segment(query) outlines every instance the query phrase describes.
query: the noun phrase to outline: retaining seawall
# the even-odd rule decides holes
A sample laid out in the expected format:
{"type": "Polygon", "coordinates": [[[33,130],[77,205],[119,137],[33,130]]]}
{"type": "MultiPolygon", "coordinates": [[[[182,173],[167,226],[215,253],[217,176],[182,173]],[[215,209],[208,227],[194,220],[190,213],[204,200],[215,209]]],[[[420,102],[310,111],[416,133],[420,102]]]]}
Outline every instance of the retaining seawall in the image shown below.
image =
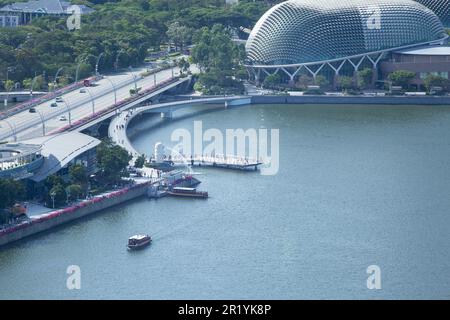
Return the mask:
{"type": "Polygon", "coordinates": [[[62,209],[38,216],[32,218],[28,221],[0,231],[0,246],[37,234],[63,224],[80,218],[109,208],[114,206],[142,196],[146,194],[149,183],[141,183],[116,191],[87,200],[83,201],[72,207],[62,209]]]}
{"type": "Polygon", "coordinates": [[[450,106],[450,96],[315,96],[311,95],[295,96],[251,96],[251,104],[339,104],[356,104],[379,105],[445,105],[450,106]]]}

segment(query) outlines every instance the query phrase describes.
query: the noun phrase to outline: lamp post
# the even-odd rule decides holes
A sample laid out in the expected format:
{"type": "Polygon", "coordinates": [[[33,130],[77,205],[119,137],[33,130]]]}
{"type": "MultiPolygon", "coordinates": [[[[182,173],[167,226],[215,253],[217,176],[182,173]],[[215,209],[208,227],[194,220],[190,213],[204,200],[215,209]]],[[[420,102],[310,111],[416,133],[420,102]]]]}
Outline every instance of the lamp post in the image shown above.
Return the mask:
{"type": "Polygon", "coordinates": [[[45,136],[45,119],[40,111],[36,109],[35,108],[36,112],[39,116],[41,120],[43,133],[43,136],[45,136]]]}
{"type": "Polygon", "coordinates": [[[14,142],[18,141],[17,140],[16,128],[14,124],[14,127],[8,120],[4,119],[2,120],[6,123],[7,123],[10,129],[13,136],[14,142]]]}
{"type": "Polygon", "coordinates": [[[79,70],[81,66],[86,60],[86,58],[82,59],[78,64],[76,69],[75,78],[75,83],[79,82],[78,81],[79,74],[79,70]]]}
{"type": "Polygon", "coordinates": [[[4,106],[7,107],[8,105],[9,96],[13,88],[14,87],[10,88],[7,92],[6,98],[4,100],[4,106]]]}
{"type": "Polygon", "coordinates": [[[115,68],[116,73],[118,69],[119,58],[120,56],[124,51],[122,48],[118,53],[116,57],[114,66],[115,68]]]}
{"type": "Polygon", "coordinates": [[[111,79],[107,78],[104,78],[108,81],[109,81],[113,88],[114,92],[115,100],[115,104],[117,104],[117,96],[116,87],[111,79]]]}
{"type": "Polygon", "coordinates": [[[55,75],[54,82],[54,86],[53,91],[55,91],[57,86],[57,80],[59,76],[59,73],[65,68],[63,67],[62,67],[58,69],[55,75]]]}
{"type": "Polygon", "coordinates": [[[67,110],[68,110],[69,122],[69,126],[73,125],[72,124],[71,117],[71,110],[68,103],[64,100],[63,99],[64,105],[65,105],[67,110]]]}
{"type": "Polygon", "coordinates": [[[36,74],[32,81],[30,89],[30,99],[33,99],[33,89],[38,76],[36,74]]]}
{"type": "Polygon", "coordinates": [[[85,88],[89,95],[91,100],[92,108],[92,114],[95,114],[95,101],[91,92],[88,88],[85,88]]]}
{"type": "Polygon", "coordinates": [[[52,200],[52,204],[54,210],[55,208],[55,203],[56,191],[55,193],[54,191],[50,193],[50,196],[52,200]]]}
{"type": "Polygon", "coordinates": [[[134,89],[136,93],[137,90],[137,76],[133,73],[133,69],[131,66],[129,67],[132,77],[133,75],[134,85],[134,89]]]}
{"type": "Polygon", "coordinates": [[[66,204],[69,205],[70,195],[70,189],[68,186],[66,189],[66,204]]]}
{"type": "Polygon", "coordinates": [[[146,43],[141,43],[139,46],[137,52],[138,50],[138,63],[140,60],[140,55],[141,57],[140,53],[142,48],[145,44],[146,43]]]}
{"type": "Polygon", "coordinates": [[[15,70],[15,68],[13,67],[7,67],[6,70],[6,82],[8,82],[9,78],[9,74],[10,72],[14,72],[15,70]]]}
{"type": "Polygon", "coordinates": [[[99,76],[98,67],[99,69],[99,63],[101,59],[104,55],[104,52],[103,52],[101,53],[100,53],[98,57],[97,58],[97,59],[95,67],[95,75],[98,76],[99,76]]]}

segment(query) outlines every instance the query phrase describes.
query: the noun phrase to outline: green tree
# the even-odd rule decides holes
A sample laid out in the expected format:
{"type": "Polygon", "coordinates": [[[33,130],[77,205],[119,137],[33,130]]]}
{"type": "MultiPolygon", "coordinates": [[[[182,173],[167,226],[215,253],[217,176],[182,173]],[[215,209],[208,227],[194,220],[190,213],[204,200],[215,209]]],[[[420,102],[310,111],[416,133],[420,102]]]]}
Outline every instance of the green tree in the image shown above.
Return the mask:
{"type": "Polygon", "coordinates": [[[325,87],[329,85],[329,82],[326,77],[325,77],[321,75],[317,75],[315,79],[315,85],[316,85],[322,88],[323,87],[325,87]]]}
{"type": "Polygon", "coordinates": [[[186,73],[188,72],[190,67],[190,63],[183,57],[177,63],[177,64],[180,69],[181,74],[183,74],[185,71],[186,73]]]}
{"type": "Polygon", "coordinates": [[[424,80],[424,84],[428,92],[430,92],[432,87],[440,87],[445,91],[446,91],[449,85],[449,80],[441,76],[437,75],[429,74],[424,80]]]}
{"type": "Polygon", "coordinates": [[[298,83],[300,86],[300,87],[305,89],[310,85],[313,83],[313,78],[305,74],[304,74],[299,77],[298,83]]]}
{"type": "Polygon", "coordinates": [[[211,28],[205,27],[201,29],[194,35],[193,39],[195,46],[192,51],[191,61],[197,64],[202,72],[198,78],[195,88],[205,94],[240,94],[244,92],[244,86],[235,76],[237,71],[242,69],[243,55],[244,47],[236,44],[232,41],[229,31],[222,25],[216,24],[211,28]]]}
{"type": "Polygon", "coordinates": [[[11,91],[14,87],[15,83],[14,85],[14,81],[10,80],[8,80],[4,82],[4,87],[6,91],[11,91]]]}
{"type": "Polygon", "coordinates": [[[136,158],[134,166],[137,168],[143,168],[143,167],[145,164],[146,160],[146,156],[143,154],[142,154],[137,158],[136,158]]]}
{"type": "Polygon", "coordinates": [[[64,185],[65,183],[61,176],[57,175],[51,175],[47,177],[44,183],[46,189],[48,190],[52,189],[55,185],[64,185]]]}
{"type": "Polygon", "coordinates": [[[183,50],[186,45],[191,42],[192,38],[192,35],[194,31],[193,29],[186,26],[182,25],[177,21],[170,24],[166,33],[169,40],[173,42],[177,50],[179,47],[181,51],[182,50],[183,50]]]}
{"type": "Polygon", "coordinates": [[[106,183],[116,183],[120,181],[122,177],[127,176],[127,168],[132,157],[124,148],[115,144],[109,139],[102,142],[97,148],[97,164],[99,169],[99,173],[106,183]]]}
{"type": "Polygon", "coordinates": [[[248,74],[247,70],[243,67],[238,68],[235,73],[235,77],[240,80],[247,80],[248,78],[248,74]]]}
{"type": "Polygon", "coordinates": [[[86,168],[83,165],[79,164],[75,164],[69,167],[69,177],[72,183],[76,184],[83,185],[87,184],[88,180],[88,176],[86,168]]]}
{"type": "Polygon", "coordinates": [[[280,84],[281,80],[281,78],[279,74],[273,74],[266,76],[263,82],[263,87],[266,88],[274,88],[280,84]]]}
{"type": "Polygon", "coordinates": [[[42,75],[40,75],[34,78],[28,78],[23,80],[22,83],[23,87],[27,89],[27,90],[31,90],[31,89],[35,91],[39,90],[43,90],[46,87],[45,80],[42,75]],[[33,85],[33,88],[30,87],[33,85]]]}
{"type": "Polygon", "coordinates": [[[409,71],[403,70],[399,70],[393,72],[388,75],[388,80],[390,80],[394,86],[400,86],[404,89],[408,88],[412,80],[416,77],[416,73],[409,71]]]}
{"type": "Polygon", "coordinates": [[[65,204],[67,199],[67,195],[64,186],[60,184],[56,184],[48,193],[47,198],[47,206],[53,208],[53,203],[55,208],[61,206],[65,204]]]}
{"type": "Polygon", "coordinates": [[[25,187],[21,182],[10,179],[0,179],[0,209],[5,209],[13,205],[15,202],[23,200],[25,196],[25,187]]]}
{"type": "Polygon", "coordinates": [[[365,88],[371,85],[373,77],[373,70],[370,68],[365,68],[365,69],[358,71],[357,75],[358,83],[358,87],[363,88],[365,88]]]}
{"type": "Polygon", "coordinates": [[[81,185],[75,184],[71,184],[73,185],[69,185],[66,189],[66,194],[68,195],[68,199],[71,201],[73,201],[77,200],[81,197],[83,193],[83,189],[81,185]]]}
{"type": "Polygon", "coordinates": [[[338,80],[338,84],[341,88],[343,90],[348,90],[353,88],[353,79],[352,77],[344,76],[340,76],[338,80]]]}

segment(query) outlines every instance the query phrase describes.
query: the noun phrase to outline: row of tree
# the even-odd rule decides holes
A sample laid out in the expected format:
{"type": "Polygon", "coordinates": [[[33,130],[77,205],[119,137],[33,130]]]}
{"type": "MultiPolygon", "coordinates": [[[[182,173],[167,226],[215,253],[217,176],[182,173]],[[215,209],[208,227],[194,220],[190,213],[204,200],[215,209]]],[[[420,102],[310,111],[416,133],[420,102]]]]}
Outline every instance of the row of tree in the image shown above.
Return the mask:
{"type": "Polygon", "coordinates": [[[74,1],[74,3],[82,3],[94,8],[95,12],[82,16],[80,30],[68,31],[64,17],[43,17],[33,20],[32,24],[15,28],[4,28],[0,34],[0,89],[10,88],[19,82],[28,89],[31,79],[41,74],[43,79],[36,82],[36,90],[44,88],[48,83],[52,83],[58,70],[63,68],[56,80],[61,84],[74,81],[78,65],[79,79],[93,73],[99,55],[103,53],[99,66],[101,70],[109,70],[118,67],[126,67],[143,62],[149,50],[159,50],[162,43],[172,43],[178,48],[183,48],[192,42],[192,35],[198,30],[205,26],[210,28],[217,23],[237,28],[241,26],[251,27],[269,6],[271,2],[263,1],[240,1],[236,6],[227,6],[223,0],[120,0],[112,1],[93,0],[89,1],[74,1]],[[7,78],[13,82],[6,83],[7,78]]]}
{"type": "MultiPolygon", "coordinates": [[[[365,89],[373,85],[373,69],[367,68],[357,72],[356,78],[347,76],[338,76],[336,85],[343,90],[365,89]]],[[[392,86],[398,86],[405,90],[409,90],[413,81],[416,77],[416,73],[405,70],[400,70],[389,73],[388,80],[392,86]]],[[[441,87],[443,92],[450,90],[450,81],[446,78],[437,74],[429,73],[423,78],[424,86],[429,93],[433,87],[441,87]]],[[[298,79],[296,84],[299,88],[304,89],[311,85],[316,85],[322,88],[330,86],[330,81],[322,75],[319,75],[314,78],[303,73],[298,79]]],[[[279,89],[284,87],[285,85],[282,78],[279,73],[266,76],[262,83],[263,87],[271,89],[279,89]]]]}
{"type": "Polygon", "coordinates": [[[191,59],[193,63],[197,64],[201,72],[195,85],[194,89],[208,95],[237,94],[243,93],[244,89],[242,82],[236,76],[243,67],[242,65],[245,58],[245,49],[243,45],[238,45],[231,40],[231,35],[229,29],[220,24],[215,24],[212,28],[204,27],[195,34],[193,38],[195,46],[192,51],[191,59]]]}
{"type": "Polygon", "coordinates": [[[92,188],[107,189],[115,184],[120,183],[121,179],[127,175],[127,168],[132,157],[128,153],[125,149],[115,144],[111,140],[106,139],[98,146],[96,151],[97,157],[97,163],[98,171],[94,179],[88,176],[85,166],[79,164],[75,164],[69,167],[68,179],[64,180],[60,175],[52,175],[47,178],[45,182],[45,203],[52,208],[53,204],[56,207],[61,206],[67,203],[87,196],[92,188]]]}
{"type": "MultiPolygon", "coordinates": [[[[363,89],[368,87],[372,84],[373,74],[373,70],[369,68],[367,68],[357,72],[356,83],[355,78],[346,76],[338,76],[336,85],[344,90],[355,88],[363,89]]],[[[333,84],[326,77],[322,75],[318,75],[314,78],[306,74],[303,74],[298,77],[298,80],[295,85],[304,90],[311,85],[315,85],[320,87],[325,88],[333,84]]],[[[282,77],[277,72],[276,74],[272,74],[265,77],[262,84],[264,88],[275,89],[279,88],[282,84],[282,77]]]]}
{"type": "Polygon", "coordinates": [[[26,193],[23,183],[16,181],[12,179],[0,179],[0,225],[7,222],[12,218],[12,213],[9,209],[18,201],[23,200],[26,193]]]}

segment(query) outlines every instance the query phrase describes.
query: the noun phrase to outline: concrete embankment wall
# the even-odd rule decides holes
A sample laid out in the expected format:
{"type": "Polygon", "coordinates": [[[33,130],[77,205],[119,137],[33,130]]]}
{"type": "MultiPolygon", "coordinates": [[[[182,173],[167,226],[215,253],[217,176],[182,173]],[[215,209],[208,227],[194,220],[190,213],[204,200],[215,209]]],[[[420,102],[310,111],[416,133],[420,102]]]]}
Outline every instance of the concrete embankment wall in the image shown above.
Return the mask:
{"type": "Polygon", "coordinates": [[[436,96],[397,96],[393,97],[389,96],[310,96],[306,95],[304,96],[255,96],[251,97],[251,103],[254,104],[348,104],[383,105],[450,105],[450,96],[434,97],[436,96]]]}
{"type": "Polygon", "coordinates": [[[140,185],[137,185],[132,188],[115,192],[116,194],[112,197],[104,196],[101,198],[97,198],[98,201],[90,203],[85,206],[81,206],[71,211],[61,210],[49,213],[45,217],[35,218],[34,217],[28,222],[14,227],[14,230],[4,230],[0,231],[0,246],[22,239],[29,236],[34,235],[71,221],[117,205],[136,198],[145,195],[147,190],[147,184],[140,185]]]}

